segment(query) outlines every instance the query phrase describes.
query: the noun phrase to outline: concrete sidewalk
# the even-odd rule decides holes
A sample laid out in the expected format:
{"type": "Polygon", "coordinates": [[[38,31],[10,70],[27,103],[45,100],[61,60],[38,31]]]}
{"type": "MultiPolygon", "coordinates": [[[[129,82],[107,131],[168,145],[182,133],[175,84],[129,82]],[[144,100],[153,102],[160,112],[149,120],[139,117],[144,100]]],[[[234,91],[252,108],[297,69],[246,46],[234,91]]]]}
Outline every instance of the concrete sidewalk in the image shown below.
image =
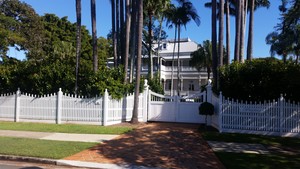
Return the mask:
{"type": "Polygon", "coordinates": [[[7,130],[6,130],[0,130],[0,136],[12,137],[29,138],[45,140],[49,140],[66,141],[86,142],[101,142],[110,140],[115,138],[119,136],[119,135],[96,134],[80,134],[60,133],[40,132],[19,131],[7,130]]]}

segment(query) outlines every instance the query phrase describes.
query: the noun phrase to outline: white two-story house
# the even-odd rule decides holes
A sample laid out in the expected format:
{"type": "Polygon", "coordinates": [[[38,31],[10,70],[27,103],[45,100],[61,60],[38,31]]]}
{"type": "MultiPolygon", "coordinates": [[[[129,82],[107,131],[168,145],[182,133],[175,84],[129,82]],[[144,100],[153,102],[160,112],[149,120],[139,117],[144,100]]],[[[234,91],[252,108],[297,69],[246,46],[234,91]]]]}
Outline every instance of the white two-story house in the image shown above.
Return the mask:
{"type": "MultiPolygon", "coordinates": [[[[177,58],[178,44],[172,40],[164,40],[161,42],[159,48],[157,43],[154,43],[153,47],[155,51],[159,50],[159,57],[154,56],[154,63],[159,63],[154,65],[154,72],[160,71],[160,77],[164,87],[165,95],[177,95],[177,85],[178,79],[180,82],[180,87],[181,85],[180,94],[182,96],[193,94],[199,92],[201,89],[201,85],[205,85],[207,82],[207,73],[205,68],[200,72],[195,68],[190,65],[191,57],[191,53],[198,49],[198,44],[188,38],[180,39],[180,46],[179,61],[180,59],[179,75],[180,79],[177,78],[177,58]],[[172,83],[171,85],[172,75],[172,64],[174,64],[173,69],[173,89],[171,89],[172,83]],[[173,59],[173,56],[174,44],[175,46],[175,55],[173,59]],[[160,62],[156,62],[159,58],[160,62]],[[160,69],[157,68],[160,67],[160,69]]],[[[147,73],[147,63],[143,62],[142,70],[142,74],[147,73]]]]}

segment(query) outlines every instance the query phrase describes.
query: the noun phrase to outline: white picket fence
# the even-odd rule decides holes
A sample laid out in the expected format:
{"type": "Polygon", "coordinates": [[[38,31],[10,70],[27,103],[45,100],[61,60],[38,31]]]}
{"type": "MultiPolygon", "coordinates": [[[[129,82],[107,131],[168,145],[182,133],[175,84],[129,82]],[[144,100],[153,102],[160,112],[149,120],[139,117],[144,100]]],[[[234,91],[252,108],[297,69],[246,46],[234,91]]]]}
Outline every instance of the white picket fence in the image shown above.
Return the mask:
{"type": "Polygon", "coordinates": [[[257,102],[246,102],[223,97],[221,92],[220,96],[213,102],[215,106],[217,114],[213,116],[212,121],[213,126],[217,126],[220,132],[244,133],[253,134],[274,135],[287,136],[300,136],[300,103],[298,103],[287,101],[282,97],[276,100],[271,101],[257,102]]]}
{"type": "MultiPolygon", "coordinates": [[[[19,89],[16,93],[7,94],[0,96],[0,120],[17,121],[15,122],[24,121],[31,121],[55,123],[80,123],[104,125],[109,125],[119,123],[130,120],[132,116],[133,105],[134,101],[134,95],[128,95],[119,100],[113,99],[111,98],[106,89],[104,96],[91,98],[77,97],[79,96],[64,94],[60,88],[58,93],[44,96],[37,96],[24,93],[22,94],[19,89]]],[[[142,117],[146,117],[147,109],[147,97],[142,94],[139,97],[138,116],[140,121],[147,121],[142,117]]]]}

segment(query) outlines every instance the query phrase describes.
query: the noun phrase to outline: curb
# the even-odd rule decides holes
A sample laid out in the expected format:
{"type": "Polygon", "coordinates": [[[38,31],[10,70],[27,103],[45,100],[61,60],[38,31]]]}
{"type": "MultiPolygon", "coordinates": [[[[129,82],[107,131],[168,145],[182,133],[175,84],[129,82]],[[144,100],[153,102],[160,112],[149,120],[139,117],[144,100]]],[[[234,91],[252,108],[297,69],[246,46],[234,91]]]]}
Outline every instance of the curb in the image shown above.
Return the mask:
{"type": "Polygon", "coordinates": [[[57,160],[49,159],[42,158],[30,157],[21,156],[5,155],[0,155],[0,160],[17,161],[28,162],[39,163],[48,164],[57,165],[57,160]]]}

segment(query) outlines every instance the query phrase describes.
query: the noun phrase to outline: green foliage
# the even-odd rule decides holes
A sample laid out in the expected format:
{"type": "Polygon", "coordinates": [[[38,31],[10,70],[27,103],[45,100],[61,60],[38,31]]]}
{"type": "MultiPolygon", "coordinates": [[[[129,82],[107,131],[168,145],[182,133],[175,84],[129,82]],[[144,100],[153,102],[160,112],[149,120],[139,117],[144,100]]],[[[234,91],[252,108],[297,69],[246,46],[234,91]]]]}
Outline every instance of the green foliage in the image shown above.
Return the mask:
{"type": "Polygon", "coordinates": [[[157,93],[164,94],[163,86],[160,81],[159,75],[156,73],[153,78],[148,81],[148,84],[151,91],[152,89],[152,91],[157,93]]]}
{"type": "Polygon", "coordinates": [[[211,103],[207,102],[203,102],[199,107],[199,114],[202,115],[210,115],[210,116],[214,114],[214,107],[211,103]]]}
{"type": "Polygon", "coordinates": [[[284,63],[273,58],[269,58],[265,59],[256,59],[252,61],[247,61],[243,64],[239,63],[232,63],[231,65],[220,67],[220,89],[223,93],[224,96],[233,98],[237,99],[259,101],[274,99],[280,98],[280,94],[284,95],[286,99],[300,101],[300,93],[299,89],[300,83],[300,66],[295,64],[291,63],[284,64],[284,63]]]}

